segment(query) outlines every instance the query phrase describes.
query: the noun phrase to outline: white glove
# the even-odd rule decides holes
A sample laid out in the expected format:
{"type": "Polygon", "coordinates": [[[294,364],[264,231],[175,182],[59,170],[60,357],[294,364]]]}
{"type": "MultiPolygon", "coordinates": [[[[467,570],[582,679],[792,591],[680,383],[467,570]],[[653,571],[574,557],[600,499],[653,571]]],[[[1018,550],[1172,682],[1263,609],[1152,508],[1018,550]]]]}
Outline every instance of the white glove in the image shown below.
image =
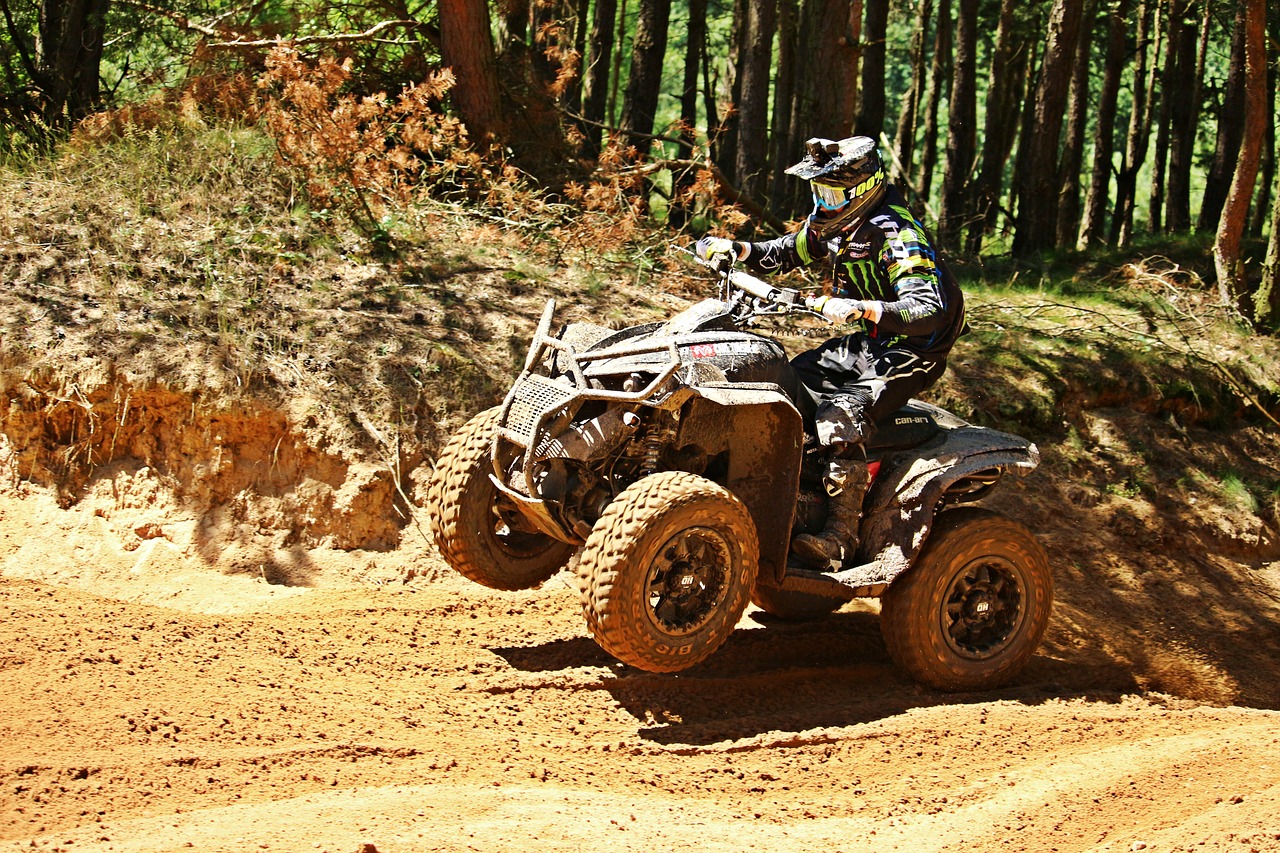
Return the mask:
{"type": "Polygon", "coordinates": [[[824,295],[806,298],[806,307],[812,310],[820,312],[824,317],[834,323],[848,322],[861,319],[872,315],[871,303],[862,301],[824,295]]]}
{"type": "Polygon", "coordinates": [[[726,238],[708,236],[702,238],[695,244],[694,251],[697,257],[705,261],[713,260],[717,256],[723,255],[737,257],[738,249],[736,242],[726,238]]]}

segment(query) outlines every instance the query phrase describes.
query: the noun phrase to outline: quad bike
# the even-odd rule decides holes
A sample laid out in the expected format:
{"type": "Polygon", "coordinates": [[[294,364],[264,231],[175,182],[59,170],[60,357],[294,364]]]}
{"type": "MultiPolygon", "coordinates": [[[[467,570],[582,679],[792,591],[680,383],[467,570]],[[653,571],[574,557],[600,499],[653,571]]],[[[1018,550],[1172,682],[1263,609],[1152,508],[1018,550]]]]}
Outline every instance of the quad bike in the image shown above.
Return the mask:
{"type": "Polygon", "coordinates": [[[986,509],[967,506],[988,493],[1007,471],[1025,475],[1039,464],[1036,445],[1014,435],[970,424],[943,410],[916,400],[881,422],[867,453],[874,479],[865,499],[859,548],[852,559],[821,571],[788,558],[793,535],[822,530],[828,501],[820,480],[826,461],[806,435],[799,386],[781,345],[746,328],[756,317],[806,312],[800,291],[772,286],[739,270],[721,267],[719,298],[702,301],[668,320],[617,330],[576,322],[553,334],[554,299],[542,314],[522,371],[501,405],[473,417],[442,451],[427,490],[431,528],[441,554],[457,572],[492,589],[535,588],[569,564],[576,552],[578,589],[589,630],[603,649],[625,663],[652,672],[679,672],[705,659],[725,642],[750,602],[784,620],[821,618],[855,598],[881,598],[881,629],[892,660],[923,684],[944,690],[986,689],[1005,683],[1023,669],[1039,642],[1051,611],[1052,579],[1045,552],[1024,525],[986,509]]]}

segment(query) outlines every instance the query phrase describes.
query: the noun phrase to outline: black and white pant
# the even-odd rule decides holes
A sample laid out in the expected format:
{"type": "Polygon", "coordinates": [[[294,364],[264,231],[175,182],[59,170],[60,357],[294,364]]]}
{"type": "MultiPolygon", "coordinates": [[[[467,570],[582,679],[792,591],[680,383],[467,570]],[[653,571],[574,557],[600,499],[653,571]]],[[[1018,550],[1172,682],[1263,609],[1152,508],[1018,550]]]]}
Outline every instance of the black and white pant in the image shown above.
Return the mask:
{"type": "Polygon", "coordinates": [[[931,359],[905,348],[888,345],[860,332],[831,339],[820,346],[796,356],[791,364],[807,395],[813,406],[801,406],[807,422],[810,418],[820,444],[835,450],[842,446],[863,448],[875,432],[875,421],[899,409],[915,396],[932,386],[945,370],[945,358],[931,359]]]}

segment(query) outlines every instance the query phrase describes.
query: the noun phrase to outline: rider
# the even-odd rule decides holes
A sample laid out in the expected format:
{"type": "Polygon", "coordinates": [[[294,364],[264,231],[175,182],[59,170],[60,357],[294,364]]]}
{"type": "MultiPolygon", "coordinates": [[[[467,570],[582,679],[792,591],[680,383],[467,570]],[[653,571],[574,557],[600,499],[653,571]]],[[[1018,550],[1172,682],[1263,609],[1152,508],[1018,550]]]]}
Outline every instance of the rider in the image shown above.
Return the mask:
{"type": "Polygon", "coordinates": [[[797,231],[766,242],[741,242],[706,236],[696,244],[696,254],[704,259],[730,254],[759,274],[785,271],[823,259],[830,260],[835,276],[823,295],[806,299],[807,305],[835,323],[859,322],[855,330],[798,355],[791,363],[815,405],[814,426],[819,444],[826,450],[827,470],[824,480],[830,499],[827,526],[819,535],[801,534],[792,543],[793,551],[805,561],[825,565],[842,561],[857,549],[863,500],[870,482],[866,453],[877,419],[891,413],[933,384],[943,372],[950,348],[965,329],[963,295],[954,278],[938,258],[922,223],[909,211],[898,189],[887,181],[882,160],[871,137],[857,136],[837,141],[814,137],[806,142],[806,157],[785,171],[811,183],[815,209],[797,231]]]}

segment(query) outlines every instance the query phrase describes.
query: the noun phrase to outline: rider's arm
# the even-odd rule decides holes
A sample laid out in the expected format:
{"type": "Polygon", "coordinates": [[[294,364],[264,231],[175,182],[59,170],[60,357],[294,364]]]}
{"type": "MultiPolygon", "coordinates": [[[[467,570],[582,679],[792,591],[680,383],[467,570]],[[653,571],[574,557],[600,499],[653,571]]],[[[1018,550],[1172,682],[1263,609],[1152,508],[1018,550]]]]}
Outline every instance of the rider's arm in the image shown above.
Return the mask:
{"type": "Polygon", "coordinates": [[[806,224],[797,231],[769,241],[740,243],[745,249],[745,255],[740,253],[739,258],[752,272],[763,273],[784,272],[802,266],[806,266],[826,256],[826,249],[806,224]]]}
{"type": "Polygon", "coordinates": [[[879,328],[888,334],[915,336],[933,334],[948,321],[948,316],[940,271],[934,259],[934,252],[923,232],[909,222],[903,222],[892,215],[874,218],[872,223],[881,228],[885,236],[879,260],[886,271],[896,299],[878,303],[880,316],[873,318],[879,328]]]}

